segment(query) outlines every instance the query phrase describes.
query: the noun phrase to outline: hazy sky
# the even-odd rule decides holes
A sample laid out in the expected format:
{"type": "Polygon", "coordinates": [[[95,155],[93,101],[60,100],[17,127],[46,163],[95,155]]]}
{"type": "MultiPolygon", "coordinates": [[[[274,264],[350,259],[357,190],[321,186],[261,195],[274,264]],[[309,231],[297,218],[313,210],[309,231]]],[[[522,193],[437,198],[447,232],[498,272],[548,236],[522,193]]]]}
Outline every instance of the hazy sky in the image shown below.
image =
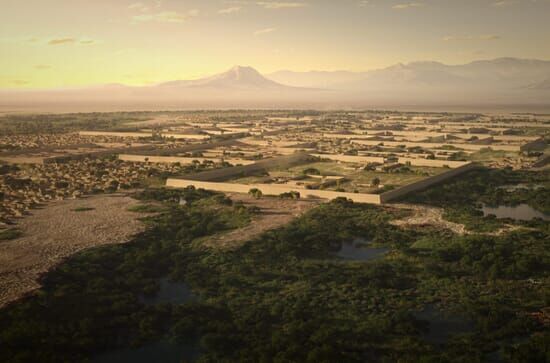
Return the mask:
{"type": "Polygon", "coordinates": [[[73,86],[108,83],[146,84],[169,80],[195,78],[223,71],[234,65],[250,65],[265,73],[283,69],[299,70],[348,70],[361,71],[388,66],[395,63],[422,60],[434,60],[453,64],[498,57],[512,57],[550,59],[550,0],[314,0],[292,1],[161,0],[0,0],[0,88],[73,86]]]}

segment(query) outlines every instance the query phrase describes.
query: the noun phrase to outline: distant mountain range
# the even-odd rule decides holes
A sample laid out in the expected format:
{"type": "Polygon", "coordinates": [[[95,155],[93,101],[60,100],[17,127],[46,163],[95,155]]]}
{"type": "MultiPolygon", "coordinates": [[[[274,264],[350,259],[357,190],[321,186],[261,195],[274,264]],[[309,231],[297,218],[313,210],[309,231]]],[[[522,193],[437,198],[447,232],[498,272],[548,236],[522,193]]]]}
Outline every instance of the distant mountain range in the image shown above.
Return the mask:
{"type": "Polygon", "coordinates": [[[533,85],[544,80],[550,81],[550,61],[518,59],[514,58],[497,58],[499,59],[476,61],[462,65],[447,65],[437,62],[414,62],[406,64],[398,64],[383,69],[364,72],[349,72],[345,71],[325,72],[303,72],[281,71],[265,75],[270,79],[280,83],[301,87],[325,88],[341,90],[379,90],[383,89],[439,87],[448,88],[465,87],[477,89],[500,87],[507,89],[529,89],[533,85]]]}
{"type": "Polygon", "coordinates": [[[262,75],[252,67],[236,66],[223,73],[195,80],[176,80],[151,86],[135,87],[116,84],[74,89],[36,90],[0,90],[0,109],[57,110],[91,110],[229,108],[357,108],[413,106],[492,106],[503,105],[550,106],[550,61],[509,58],[500,59],[475,61],[464,65],[449,65],[429,61],[395,65],[382,69],[365,72],[337,71],[333,72],[319,71],[303,72],[283,71],[262,75]]]}

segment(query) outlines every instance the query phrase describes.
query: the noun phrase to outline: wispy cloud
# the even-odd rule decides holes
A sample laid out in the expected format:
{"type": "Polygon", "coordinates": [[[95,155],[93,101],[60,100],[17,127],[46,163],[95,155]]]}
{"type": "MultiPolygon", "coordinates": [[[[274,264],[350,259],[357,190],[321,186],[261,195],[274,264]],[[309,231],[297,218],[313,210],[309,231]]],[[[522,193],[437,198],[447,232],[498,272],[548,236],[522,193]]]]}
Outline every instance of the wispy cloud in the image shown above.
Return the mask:
{"type": "Polygon", "coordinates": [[[53,68],[49,65],[41,64],[37,65],[35,65],[34,68],[38,70],[45,70],[53,68]]]}
{"type": "Polygon", "coordinates": [[[97,42],[95,40],[89,39],[79,39],[72,37],[66,37],[62,38],[56,38],[52,39],[47,42],[48,45],[63,45],[74,44],[89,45],[94,44],[97,42]]]}
{"type": "Polygon", "coordinates": [[[236,7],[230,7],[222,9],[221,9],[217,12],[220,14],[233,14],[238,12],[243,8],[239,6],[234,6],[236,7]]]}
{"type": "Polygon", "coordinates": [[[403,3],[392,6],[393,9],[400,10],[412,8],[417,8],[424,7],[425,5],[424,3],[416,2],[410,2],[408,3],[403,3]]]}
{"type": "Polygon", "coordinates": [[[156,13],[151,14],[147,14],[137,15],[132,18],[134,22],[151,22],[174,23],[181,23],[191,18],[199,16],[199,10],[193,9],[184,13],[180,12],[172,11],[164,11],[156,13]]]}
{"type": "Polygon", "coordinates": [[[308,6],[308,4],[307,3],[299,2],[290,2],[270,1],[258,1],[260,2],[256,2],[256,4],[263,7],[267,9],[276,9],[295,8],[302,8],[308,6]]]}
{"type": "Polygon", "coordinates": [[[442,38],[442,40],[447,41],[458,41],[479,40],[498,40],[502,38],[498,35],[491,34],[487,34],[485,35],[470,35],[450,36],[446,36],[442,38]]]}
{"type": "Polygon", "coordinates": [[[370,1],[368,0],[362,0],[357,3],[357,5],[360,7],[367,7],[369,5],[370,1]]]}
{"type": "Polygon", "coordinates": [[[29,82],[24,80],[13,80],[12,82],[14,85],[21,86],[29,84],[29,82]]]}
{"type": "Polygon", "coordinates": [[[254,34],[256,36],[258,36],[274,32],[275,30],[276,32],[276,28],[266,28],[255,31],[254,34]]]}
{"type": "Polygon", "coordinates": [[[492,6],[497,7],[502,7],[516,4],[519,2],[516,0],[500,0],[492,3],[492,6]]]}
{"type": "Polygon", "coordinates": [[[153,9],[157,9],[161,7],[162,3],[162,1],[161,0],[157,0],[148,3],[138,2],[131,4],[128,7],[129,9],[136,10],[143,12],[147,12],[153,9]]]}
{"type": "Polygon", "coordinates": [[[48,45],[58,45],[74,43],[77,41],[75,38],[59,38],[55,39],[52,39],[48,41],[48,45]]]}

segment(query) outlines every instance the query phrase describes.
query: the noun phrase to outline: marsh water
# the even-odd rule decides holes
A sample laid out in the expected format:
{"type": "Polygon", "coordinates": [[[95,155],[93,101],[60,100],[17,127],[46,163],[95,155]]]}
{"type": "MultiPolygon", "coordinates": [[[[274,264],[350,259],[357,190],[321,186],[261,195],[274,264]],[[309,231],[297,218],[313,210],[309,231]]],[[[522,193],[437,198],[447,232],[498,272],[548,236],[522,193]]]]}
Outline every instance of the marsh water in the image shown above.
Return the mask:
{"type": "Polygon", "coordinates": [[[428,330],[422,335],[427,342],[434,344],[444,344],[452,335],[466,333],[474,329],[474,325],[470,320],[463,316],[442,311],[432,304],[428,304],[420,311],[413,313],[413,314],[416,319],[428,322],[428,330]]]}
{"type": "Polygon", "coordinates": [[[139,301],[147,305],[164,304],[182,304],[194,300],[195,297],[187,284],[183,282],[174,282],[167,278],[163,278],[159,280],[160,288],[158,292],[153,296],[140,296],[139,301]]]}
{"type": "Polygon", "coordinates": [[[199,351],[196,344],[178,344],[167,340],[163,340],[158,342],[153,343],[137,348],[129,348],[117,350],[100,355],[91,361],[94,363],[180,363],[183,361],[195,361],[199,355],[199,351]]]}
{"type": "MultiPolygon", "coordinates": [[[[120,349],[102,354],[91,360],[95,363],[179,363],[183,361],[193,361],[198,358],[199,352],[196,344],[181,344],[172,342],[169,340],[162,340],[157,342],[152,343],[136,348],[128,348],[120,349]]],[[[157,293],[152,296],[147,296],[143,295],[139,297],[140,302],[147,305],[166,304],[182,304],[197,299],[187,284],[183,282],[175,282],[166,277],[159,280],[160,287],[157,293]]]]}
{"type": "Polygon", "coordinates": [[[360,238],[356,238],[356,239],[342,243],[341,249],[335,254],[342,259],[353,260],[360,260],[364,261],[371,260],[382,257],[385,254],[391,249],[387,248],[376,248],[368,246],[369,242],[367,240],[360,238]]]}
{"type": "Polygon", "coordinates": [[[545,220],[550,220],[550,216],[548,216],[543,213],[536,210],[527,204],[520,204],[516,206],[506,206],[490,207],[486,205],[483,205],[482,210],[485,216],[490,215],[494,215],[498,218],[510,218],[515,220],[526,221],[531,220],[535,218],[539,218],[545,220]]]}

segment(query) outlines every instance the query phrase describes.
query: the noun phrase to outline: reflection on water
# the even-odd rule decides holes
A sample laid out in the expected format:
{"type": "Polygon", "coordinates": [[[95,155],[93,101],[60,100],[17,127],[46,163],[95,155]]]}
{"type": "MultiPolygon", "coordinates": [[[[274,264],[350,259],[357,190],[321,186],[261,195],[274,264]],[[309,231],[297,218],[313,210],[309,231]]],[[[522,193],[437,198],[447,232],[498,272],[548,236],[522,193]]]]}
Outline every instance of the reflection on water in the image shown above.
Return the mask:
{"type": "Polygon", "coordinates": [[[545,220],[550,220],[550,216],[548,216],[543,213],[536,210],[527,204],[520,204],[516,206],[499,206],[495,208],[483,205],[482,210],[485,216],[490,215],[494,215],[498,218],[510,218],[515,220],[526,221],[531,220],[535,218],[539,218],[545,220]]]}
{"type": "Polygon", "coordinates": [[[178,344],[164,340],[158,342],[149,344],[138,348],[130,348],[117,350],[100,355],[91,361],[95,363],[180,363],[186,361],[190,362],[196,360],[199,355],[199,350],[195,345],[187,344],[178,344]]]}
{"type": "Polygon", "coordinates": [[[167,278],[162,278],[159,282],[160,284],[160,288],[156,295],[152,296],[140,296],[139,300],[143,303],[148,305],[161,304],[182,304],[195,299],[195,297],[186,283],[182,282],[176,282],[172,281],[167,278]]]}
{"type": "Polygon", "coordinates": [[[467,333],[473,329],[473,323],[468,319],[463,316],[446,312],[439,310],[436,306],[429,304],[424,307],[423,310],[413,313],[413,316],[418,320],[426,321],[429,323],[428,330],[423,336],[426,341],[433,344],[444,344],[453,334],[467,333]]]}
{"type": "Polygon", "coordinates": [[[378,258],[382,256],[390,250],[389,248],[378,248],[368,247],[368,242],[363,239],[359,238],[352,241],[342,243],[341,249],[336,253],[337,256],[344,259],[355,260],[370,260],[378,258]]]}

